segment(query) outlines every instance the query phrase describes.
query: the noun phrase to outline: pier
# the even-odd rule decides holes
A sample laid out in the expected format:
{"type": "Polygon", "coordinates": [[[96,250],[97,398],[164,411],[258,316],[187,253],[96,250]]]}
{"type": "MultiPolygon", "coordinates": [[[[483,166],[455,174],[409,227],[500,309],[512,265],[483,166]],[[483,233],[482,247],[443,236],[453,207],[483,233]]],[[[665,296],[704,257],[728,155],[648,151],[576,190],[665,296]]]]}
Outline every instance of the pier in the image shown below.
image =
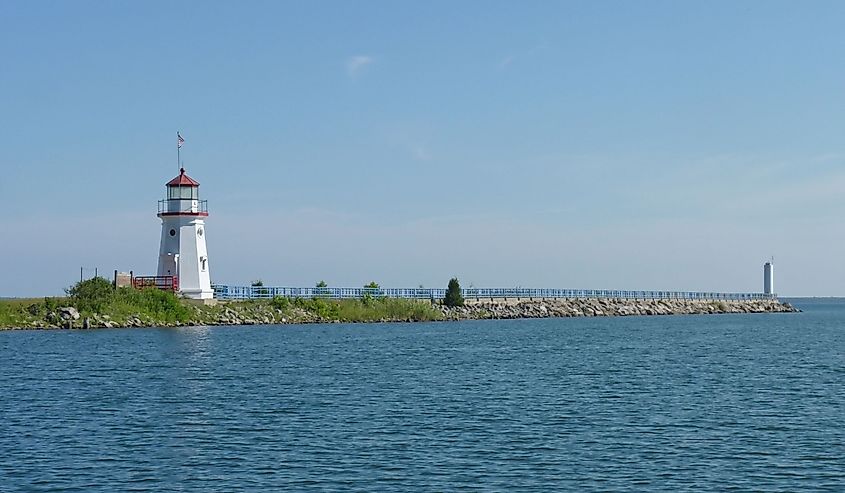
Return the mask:
{"type": "MultiPolygon", "coordinates": [[[[570,299],[664,300],[739,301],[772,300],[778,299],[776,294],[762,293],[738,293],[682,291],[595,290],[540,288],[462,288],[462,296],[468,300],[499,300],[512,299],[517,300],[570,299]]],[[[446,288],[403,288],[291,287],[243,286],[216,284],[212,286],[215,298],[221,300],[235,300],[262,299],[278,297],[285,298],[309,298],[350,299],[370,297],[381,297],[437,301],[445,298],[446,288]]]]}

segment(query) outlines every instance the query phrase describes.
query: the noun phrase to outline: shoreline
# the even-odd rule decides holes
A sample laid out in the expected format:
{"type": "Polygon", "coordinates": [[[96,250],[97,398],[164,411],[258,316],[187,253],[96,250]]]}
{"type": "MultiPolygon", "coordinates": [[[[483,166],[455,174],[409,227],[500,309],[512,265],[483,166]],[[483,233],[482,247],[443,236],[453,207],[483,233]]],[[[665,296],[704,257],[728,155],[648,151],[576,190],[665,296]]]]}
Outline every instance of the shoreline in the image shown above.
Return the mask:
{"type": "Polygon", "coordinates": [[[20,312],[33,315],[17,323],[0,326],[0,330],[36,330],[207,326],[278,325],[327,323],[399,323],[439,321],[591,317],[741,314],[764,313],[795,313],[800,311],[788,303],[772,300],[717,301],[713,300],[657,300],[601,299],[466,300],[464,306],[450,307],[425,301],[420,302],[387,298],[364,300],[328,300],[318,299],[281,299],[222,302],[211,305],[199,305],[184,301],[180,305],[187,310],[184,318],[175,320],[167,314],[144,315],[140,313],[118,314],[82,313],[72,306],[61,306],[39,317],[31,305],[20,312]]]}

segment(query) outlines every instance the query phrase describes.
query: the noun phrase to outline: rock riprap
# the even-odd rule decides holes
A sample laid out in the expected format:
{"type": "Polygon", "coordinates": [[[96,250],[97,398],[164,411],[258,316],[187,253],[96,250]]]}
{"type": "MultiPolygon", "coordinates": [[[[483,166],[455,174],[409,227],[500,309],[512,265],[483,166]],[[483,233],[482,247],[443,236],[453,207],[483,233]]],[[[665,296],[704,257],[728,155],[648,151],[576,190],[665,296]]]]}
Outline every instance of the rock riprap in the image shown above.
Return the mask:
{"type": "Polygon", "coordinates": [[[356,310],[330,310],[333,304],[319,300],[302,300],[298,303],[288,301],[280,304],[269,301],[222,302],[212,306],[185,305],[189,316],[176,320],[142,313],[116,314],[82,313],[72,306],[56,308],[44,314],[34,308],[28,311],[30,318],[2,328],[70,328],[163,327],[224,325],[379,322],[411,322],[415,321],[576,317],[745,313],[774,313],[799,311],[788,304],[773,300],[724,301],[684,300],[563,299],[526,300],[467,300],[466,306],[450,308],[439,304],[432,305],[426,301],[412,302],[400,310],[382,310],[366,317],[359,315],[367,301],[345,300],[337,303],[358,303],[356,310]]]}
{"type": "Polygon", "coordinates": [[[783,313],[800,311],[789,304],[773,300],[714,301],[706,300],[638,300],[616,299],[550,299],[545,300],[473,301],[467,301],[464,307],[440,307],[442,315],[448,320],[571,317],[656,315],[724,314],[729,313],[783,313]]]}

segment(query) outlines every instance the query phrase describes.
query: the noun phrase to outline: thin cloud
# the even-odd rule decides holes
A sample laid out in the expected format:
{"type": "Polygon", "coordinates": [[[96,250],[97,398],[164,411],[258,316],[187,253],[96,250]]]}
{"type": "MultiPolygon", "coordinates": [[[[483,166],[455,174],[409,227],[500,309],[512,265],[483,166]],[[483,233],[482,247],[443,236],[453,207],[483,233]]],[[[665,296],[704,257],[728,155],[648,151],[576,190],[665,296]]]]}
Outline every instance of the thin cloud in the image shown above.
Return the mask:
{"type": "Polygon", "coordinates": [[[515,59],[515,56],[511,55],[509,55],[501,60],[498,65],[498,68],[501,70],[506,68],[512,64],[515,59]]]}
{"type": "Polygon", "coordinates": [[[529,49],[511,53],[499,60],[497,66],[499,70],[504,70],[506,69],[516,62],[525,59],[529,59],[542,50],[546,49],[546,45],[540,44],[529,49]]]}
{"type": "Polygon", "coordinates": [[[412,152],[415,159],[421,161],[428,161],[431,157],[426,146],[424,145],[416,145],[412,147],[412,152]]]}
{"type": "Polygon", "coordinates": [[[366,67],[374,63],[376,61],[373,57],[366,55],[357,55],[347,58],[346,64],[347,74],[351,77],[355,77],[361,73],[366,67]]]}

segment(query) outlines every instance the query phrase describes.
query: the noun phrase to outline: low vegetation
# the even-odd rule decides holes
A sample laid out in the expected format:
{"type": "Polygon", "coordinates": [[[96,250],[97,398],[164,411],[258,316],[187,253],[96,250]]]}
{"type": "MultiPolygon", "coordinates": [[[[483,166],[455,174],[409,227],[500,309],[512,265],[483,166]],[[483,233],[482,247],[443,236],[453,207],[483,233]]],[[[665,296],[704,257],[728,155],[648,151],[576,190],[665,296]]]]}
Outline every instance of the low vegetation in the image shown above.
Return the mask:
{"type": "Polygon", "coordinates": [[[32,299],[34,298],[21,298],[17,299],[8,299],[0,300],[0,327],[18,327],[35,317],[28,309],[31,305],[41,306],[56,303],[56,298],[32,299]]]}
{"type": "Polygon", "coordinates": [[[338,300],[316,297],[311,299],[297,298],[277,298],[220,303],[214,306],[197,305],[178,297],[173,293],[150,288],[139,290],[131,288],[115,288],[105,279],[99,277],[80,282],[66,290],[67,296],[56,298],[0,300],[0,328],[25,327],[60,327],[66,325],[68,308],[74,308],[80,317],[72,322],[75,327],[82,327],[86,318],[91,326],[160,326],[202,324],[341,322],[410,321],[426,321],[442,319],[442,314],[430,302],[369,296],[359,299],[338,300]]]}
{"type": "Polygon", "coordinates": [[[104,278],[96,277],[76,284],[66,290],[67,297],[52,297],[40,299],[20,299],[0,301],[0,327],[29,326],[63,326],[62,309],[73,308],[79,313],[79,320],[90,319],[101,319],[115,325],[128,325],[133,319],[148,320],[171,324],[188,322],[192,315],[191,310],[172,293],[150,288],[139,290],[126,287],[115,289],[111,283],[104,278]]]}
{"type": "MultiPolygon", "coordinates": [[[[311,321],[364,322],[405,320],[410,321],[428,321],[441,319],[442,315],[430,302],[393,298],[367,296],[361,299],[348,299],[340,300],[320,298],[307,299],[303,298],[297,298],[291,299],[278,297],[267,301],[253,301],[253,305],[269,304],[278,314],[311,321]]],[[[223,307],[232,307],[232,304],[227,304],[223,307]]]]}

